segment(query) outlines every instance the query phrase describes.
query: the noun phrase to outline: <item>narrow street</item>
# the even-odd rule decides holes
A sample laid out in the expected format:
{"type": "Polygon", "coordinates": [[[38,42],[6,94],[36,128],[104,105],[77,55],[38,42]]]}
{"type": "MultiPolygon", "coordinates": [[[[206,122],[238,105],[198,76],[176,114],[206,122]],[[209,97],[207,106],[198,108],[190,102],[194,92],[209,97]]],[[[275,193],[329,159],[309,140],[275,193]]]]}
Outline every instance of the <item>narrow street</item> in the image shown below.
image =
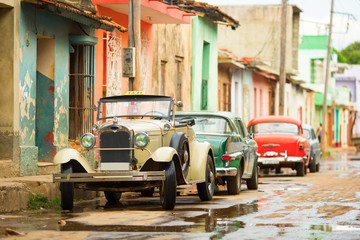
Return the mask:
{"type": "Polygon", "coordinates": [[[262,175],[260,179],[259,190],[248,191],[244,184],[242,194],[235,196],[230,196],[220,189],[211,202],[201,202],[195,194],[178,196],[175,211],[162,211],[158,196],[151,198],[139,197],[139,193],[128,193],[123,196],[119,206],[106,206],[105,200],[76,202],[73,212],[64,212],[52,210],[27,211],[19,213],[0,215],[0,237],[10,239],[117,239],[121,238],[132,239],[360,239],[360,155],[357,160],[354,152],[336,152],[330,157],[322,159],[319,173],[309,173],[304,177],[295,177],[295,171],[285,170],[281,175],[271,172],[267,175],[262,175]],[[24,235],[11,236],[5,237],[5,228],[13,229],[24,235]],[[63,225],[59,224],[59,220],[63,220],[63,225]]]}

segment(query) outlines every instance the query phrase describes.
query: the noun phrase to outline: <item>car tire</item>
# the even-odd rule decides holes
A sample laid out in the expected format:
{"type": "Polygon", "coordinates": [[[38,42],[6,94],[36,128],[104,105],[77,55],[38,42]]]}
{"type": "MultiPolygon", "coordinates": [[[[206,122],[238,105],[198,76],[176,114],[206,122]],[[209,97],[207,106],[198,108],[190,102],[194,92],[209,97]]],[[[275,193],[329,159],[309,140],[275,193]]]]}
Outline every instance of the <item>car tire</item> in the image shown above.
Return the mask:
{"type": "Polygon", "coordinates": [[[206,201],[211,200],[214,194],[215,190],[215,170],[214,163],[213,163],[211,155],[209,154],[207,157],[206,171],[205,174],[205,182],[197,184],[197,188],[199,197],[202,201],[206,201]]]}
{"type": "Polygon", "coordinates": [[[309,169],[311,173],[316,172],[316,159],[314,158],[312,158],[312,160],[310,164],[309,169]]]}
{"type": "Polygon", "coordinates": [[[189,170],[190,162],[190,156],[189,143],[188,138],[187,138],[185,133],[177,133],[175,134],[174,134],[170,142],[170,147],[173,147],[177,152],[180,158],[181,165],[184,177],[186,178],[189,170]]]}
{"type": "Polygon", "coordinates": [[[299,176],[304,176],[305,174],[305,167],[304,163],[297,163],[296,166],[296,175],[299,176]]]}
{"type": "Polygon", "coordinates": [[[316,164],[316,172],[319,172],[320,168],[320,163],[316,164]]]}
{"type": "Polygon", "coordinates": [[[114,204],[118,203],[121,197],[122,193],[122,192],[105,191],[104,190],[104,194],[106,199],[109,204],[114,204]]]}
{"type": "Polygon", "coordinates": [[[161,187],[160,192],[160,199],[162,207],[165,210],[170,210],[174,209],[176,201],[177,188],[176,175],[175,165],[173,161],[167,163],[165,169],[165,179],[161,187]]]}
{"type": "Polygon", "coordinates": [[[239,167],[235,176],[228,176],[227,179],[227,190],[229,195],[235,195],[240,193],[241,191],[241,180],[242,182],[241,175],[241,165],[239,165],[239,167]]]}
{"type": "Polygon", "coordinates": [[[246,180],[247,186],[248,189],[250,190],[254,190],[258,189],[258,166],[256,166],[253,170],[252,176],[251,178],[246,180]]]}
{"type": "Polygon", "coordinates": [[[144,197],[152,197],[154,193],[154,188],[149,188],[151,189],[146,189],[141,191],[141,195],[144,197]]]}
{"type": "MultiPolygon", "coordinates": [[[[70,182],[62,182],[60,183],[61,199],[61,206],[63,210],[71,210],[73,209],[74,195],[74,183],[70,182]]],[[[69,161],[68,163],[62,164],[61,167],[61,173],[65,174],[69,174],[73,173],[72,165],[69,161]]]]}

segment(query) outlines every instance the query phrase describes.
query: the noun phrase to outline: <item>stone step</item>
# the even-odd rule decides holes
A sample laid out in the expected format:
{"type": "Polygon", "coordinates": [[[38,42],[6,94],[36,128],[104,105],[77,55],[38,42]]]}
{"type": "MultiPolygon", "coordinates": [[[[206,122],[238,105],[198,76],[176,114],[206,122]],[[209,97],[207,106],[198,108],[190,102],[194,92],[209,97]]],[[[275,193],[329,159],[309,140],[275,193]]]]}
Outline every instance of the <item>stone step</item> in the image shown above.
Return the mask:
{"type": "Polygon", "coordinates": [[[55,173],[56,169],[56,165],[54,163],[44,162],[38,162],[37,164],[39,172],[37,173],[40,175],[46,175],[55,173]]]}

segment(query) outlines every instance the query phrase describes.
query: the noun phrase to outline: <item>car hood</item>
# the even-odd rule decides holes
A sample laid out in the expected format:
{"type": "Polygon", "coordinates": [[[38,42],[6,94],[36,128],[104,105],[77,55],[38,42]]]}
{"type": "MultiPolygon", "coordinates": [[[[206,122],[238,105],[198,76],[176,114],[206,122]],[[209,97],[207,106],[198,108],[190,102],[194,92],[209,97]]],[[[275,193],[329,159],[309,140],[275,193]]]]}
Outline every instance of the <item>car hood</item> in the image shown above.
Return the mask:
{"type": "MultiPolygon", "coordinates": [[[[124,126],[134,131],[134,133],[141,132],[145,132],[155,134],[161,134],[163,128],[166,123],[170,123],[169,121],[161,120],[131,119],[127,120],[124,120],[118,121],[117,125],[120,126],[124,126]]],[[[115,124],[111,122],[107,122],[102,124],[101,123],[100,129],[108,127],[115,124]]]]}
{"type": "Polygon", "coordinates": [[[262,154],[269,151],[275,151],[273,152],[283,153],[287,150],[288,155],[297,155],[298,153],[298,144],[301,140],[306,141],[304,137],[298,135],[288,134],[255,134],[255,136],[254,140],[257,142],[258,146],[258,153],[262,154]]]}

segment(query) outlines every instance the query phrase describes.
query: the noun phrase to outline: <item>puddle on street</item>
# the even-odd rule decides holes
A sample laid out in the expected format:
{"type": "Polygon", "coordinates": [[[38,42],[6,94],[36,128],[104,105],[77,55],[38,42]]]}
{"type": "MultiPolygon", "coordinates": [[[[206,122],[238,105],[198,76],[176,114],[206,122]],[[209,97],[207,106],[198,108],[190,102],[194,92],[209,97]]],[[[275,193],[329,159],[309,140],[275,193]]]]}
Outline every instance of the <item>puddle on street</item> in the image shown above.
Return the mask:
{"type": "MultiPolygon", "coordinates": [[[[83,203],[77,205],[73,212],[55,211],[51,210],[25,211],[14,217],[15,214],[9,215],[0,215],[0,237],[5,234],[5,229],[8,228],[21,232],[28,232],[41,230],[64,231],[108,232],[156,233],[160,232],[167,233],[173,233],[177,232],[188,233],[214,233],[213,238],[220,238],[228,233],[233,232],[245,227],[245,223],[236,220],[236,218],[250,213],[257,212],[257,202],[249,204],[240,204],[231,206],[227,208],[216,209],[194,208],[181,208],[181,203],[178,210],[170,211],[167,213],[159,210],[158,199],[156,209],[159,214],[163,214],[159,221],[148,225],[144,224],[132,225],[131,223],[127,224],[101,224],[102,218],[98,218],[99,224],[88,224],[84,222],[77,221],[77,217],[88,214],[97,216],[97,213],[105,213],[109,216],[121,216],[122,210],[99,205],[99,201],[87,202],[85,208],[83,203]],[[67,225],[61,226],[58,224],[58,220],[64,220],[67,225]],[[175,222],[173,215],[177,216],[175,222]]],[[[151,215],[155,210],[148,211],[136,209],[136,213],[141,212],[146,215],[151,215]]],[[[126,208],[123,212],[132,215],[133,210],[126,208]]],[[[116,221],[121,221],[120,217],[116,221]]],[[[132,216],[136,217],[135,212],[132,216]]]]}

